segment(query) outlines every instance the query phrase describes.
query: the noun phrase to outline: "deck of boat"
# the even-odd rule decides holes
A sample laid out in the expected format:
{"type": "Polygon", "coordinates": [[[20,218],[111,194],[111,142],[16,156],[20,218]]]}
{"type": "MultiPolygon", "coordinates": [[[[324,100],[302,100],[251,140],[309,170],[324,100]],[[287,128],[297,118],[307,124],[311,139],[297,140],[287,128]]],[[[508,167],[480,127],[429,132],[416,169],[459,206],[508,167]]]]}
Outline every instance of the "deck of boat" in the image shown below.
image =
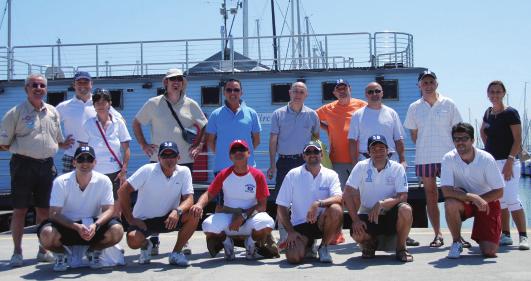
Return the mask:
{"type": "MultiPolygon", "coordinates": [[[[433,237],[431,229],[413,229],[411,236],[420,241],[422,246],[409,248],[415,259],[412,263],[402,264],[394,259],[394,253],[377,252],[377,258],[370,260],[361,259],[361,252],[351,238],[347,238],[347,243],[331,247],[331,253],[334,260],[334,264],[322,264],[315,260],[310,260],[300,265],[291,265],[286,262],[284,255],[276,259],[262,259],[247,261],[244,257],[244,249],[237,248],[237,260],[225,262],[222,251],[216,258],[209,258],[203,233],[198,230],[189,241],[193,252],[190,258],[192,265],[185,269],[168,265],[167,253],[173,246],[176,234],[161,234],[161,255],[155,257],[150,265],[140,265],[136,263],[139,252],[128,249],[124,241],[120,242],[125,249],[127,265],[99,270],[92,270],[88,268],[72,269],[62,273],[53,272],[51,264],[36,263],[35,257],[38,243],[36,234],[26,234],[23,239],[23,248],[26,259],[23,267],[11,269],[7,266],[12,250],[11,236],[7,233],[0,234],[0,270],[2,274],[2,280],[48,280],[57,279],[102,280],[203,280],[211,279],[222,280],[351,280],[478,280],[531,280],[531,268],[529,264],[531,251],[519,251],[516,246],[501,247],[497,258],[485,259],[479,255],[478,246],[474,243],[470,250],[464,249],[461,259],[451,260],[446,258],[451,240],[448,230],[443,230],[446,244],[442,248],[434,249],[427,246],[433,237]]],[[[463,235],[468,241],[470,234],[470,229],[464,229],[463,235]]],[[[348,230],[344,230],[345,237],[348,237],[348,230]]],[[[513,238],[517,237],[517,233],[513,233],[513,238]]],[[[278,232],[273,233],[278,238],[278,232]]]]}

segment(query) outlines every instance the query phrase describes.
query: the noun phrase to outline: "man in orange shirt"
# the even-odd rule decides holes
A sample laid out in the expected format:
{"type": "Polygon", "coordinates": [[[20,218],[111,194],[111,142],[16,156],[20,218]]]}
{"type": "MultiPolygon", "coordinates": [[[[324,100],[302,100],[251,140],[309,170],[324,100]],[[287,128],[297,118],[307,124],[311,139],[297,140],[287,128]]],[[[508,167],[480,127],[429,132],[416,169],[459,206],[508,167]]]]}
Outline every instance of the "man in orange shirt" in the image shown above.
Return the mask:
{"type": "MultiPolygon", "coordinates": [[[[351,118],[355,111],[367,105],[367,102],[357,99],[351,97],[351,87],[347,80],[338,79],[334,88],[333,94],[338,100],[322,106],[316,110],[321,123],[321,128],[327,132],[330,146],[330,159],[333,166],[333,170],[338,173],[342,191],[354,165],[350,150],[354,150],[349,145],[348,134],[351,118]]],[[[338,244],[345,241],[341,231],[332,244],[338,244]]]]}

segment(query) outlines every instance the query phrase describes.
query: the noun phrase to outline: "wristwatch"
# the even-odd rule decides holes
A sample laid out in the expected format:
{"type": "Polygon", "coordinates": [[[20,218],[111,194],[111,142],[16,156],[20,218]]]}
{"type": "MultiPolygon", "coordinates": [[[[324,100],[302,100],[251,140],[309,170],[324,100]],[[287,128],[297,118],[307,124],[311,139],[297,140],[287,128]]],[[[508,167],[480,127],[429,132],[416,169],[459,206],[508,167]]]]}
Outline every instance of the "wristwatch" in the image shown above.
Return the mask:
{"type": "Polygon", "coordinates": [[[242,212],[241,215],[244,219],[245,220],[249,219],[248,218],[248,214],[246,212],[242,212]]]}
{"type": "Polygon", "coordinates": [[[100,229],[101,225],[99,223],[95,223],[96,228],[94,229],[97,231],[100,229]]]}
{"type": "Polygon", "coordinates": [[[181,216],[183,214],[183,210],[180,208],[178,208],[176,209],[178,216],[181,216]]]}

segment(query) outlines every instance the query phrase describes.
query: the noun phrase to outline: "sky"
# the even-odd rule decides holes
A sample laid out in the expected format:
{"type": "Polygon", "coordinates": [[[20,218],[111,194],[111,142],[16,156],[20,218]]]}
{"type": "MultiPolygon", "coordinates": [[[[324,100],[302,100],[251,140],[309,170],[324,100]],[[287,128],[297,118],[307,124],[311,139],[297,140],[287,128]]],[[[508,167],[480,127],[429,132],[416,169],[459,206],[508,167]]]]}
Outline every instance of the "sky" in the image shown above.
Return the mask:
{"type": "MultiPolygon", "coordinates": [[[[502,80],[507,87],[510,105],[518,109],[523,119],[524,91],[524,82],[530,82],[528,92],[531,96],[531,1],[504,0],[487,0],[401,1],[391,0],[369,1],[335,0],[300,0],[302,16],[308,16],[315,33],[399,31],[414,35],[414,58],[416,67],[425,67],[437,73],[439,80],[439,92],[451,98],[456,102],[465,121],[480,122],[484,111],[490,104],[486,96],[486,87],[491,80],[502,80]]],[[[25,45],[52,44],[59,38],[65,43],[83,43],[218,37],[222,21],[218,11],[222,1],[184,0],[102,0],[82,1],[60,0],[12,0],[12,45],[25,45]]],[[[256,35],[255,20],[259,19],[261,23],[260,35],[271,35],[270,0],[249,0],[250,36],[256,35]]],[[[281,30],[283,18],[279,15],[287,10],[288,0],[276,0],[277,30],[281,30]]],[[[0,27],[0,46],[7,46],[7,18],[0,27]]],[[[237,16],[233,35],[241,36],[241,18],[237,16]]],[[[0,0],[0,13],[4,9],[6,0],[0,0]]],[[[235,7],[236,1],[226,0],[229,7],[235,7]]],[[[528,113],[531,103],[528,98],[528,113]]],[[[284,36],[288,31],[284,27],[284,36]]]]}

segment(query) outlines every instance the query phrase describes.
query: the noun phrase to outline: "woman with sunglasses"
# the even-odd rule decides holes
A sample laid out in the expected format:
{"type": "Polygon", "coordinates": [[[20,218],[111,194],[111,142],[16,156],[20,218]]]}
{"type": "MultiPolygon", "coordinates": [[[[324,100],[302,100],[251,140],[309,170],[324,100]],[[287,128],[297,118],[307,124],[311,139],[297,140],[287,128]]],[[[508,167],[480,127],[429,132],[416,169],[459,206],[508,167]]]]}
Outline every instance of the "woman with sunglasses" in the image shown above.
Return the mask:
{"type": "Polygon", "coordinates": [[[522,130],[520,118],[518,111],[511,107],[504,105],[503,100],[506,94],[506,89],[502,81],[493,81],[488,85],[487,94],[489,100],[493,105],[486,110],[480,132],[482,140],[485,145],[485,150],[491,154],[496,160],[499,169],[505,181],[505,185],[503,195],[501,202],[502,212],[502,234],[500,240],[500,245],[512,245],[513,243],[510,234],[510,214],[519,232],[519,250],[528,250],[529,247],[526,230],[526,219],[522,204],[518,195],[518,190],[520,175],[520,163],[516,156],[521,152],[521,134],[522,130]]]}
{"type": "MultiPolygon", "coordinates": [[[[110,92],[104,89],[96,89],[92,97],[94,107],[96,111],[96,116],[87,120],[84,124],[84,133],[79,138],[80,145],[88,145],[94,148],[96,155],[97,162],[94,170],[108,176],[113,185],[113,192],[115,203],[117,199],[117,191],[121,184],[126,181],[128,163],[130,158],[130,151],[129,144],[131,137],[123,120],[114,116],[110,112],[112,102],[110,92]]],[[[119,204],[115,204],[115,214],[120,215],[120,209],[119,204]]]]}

